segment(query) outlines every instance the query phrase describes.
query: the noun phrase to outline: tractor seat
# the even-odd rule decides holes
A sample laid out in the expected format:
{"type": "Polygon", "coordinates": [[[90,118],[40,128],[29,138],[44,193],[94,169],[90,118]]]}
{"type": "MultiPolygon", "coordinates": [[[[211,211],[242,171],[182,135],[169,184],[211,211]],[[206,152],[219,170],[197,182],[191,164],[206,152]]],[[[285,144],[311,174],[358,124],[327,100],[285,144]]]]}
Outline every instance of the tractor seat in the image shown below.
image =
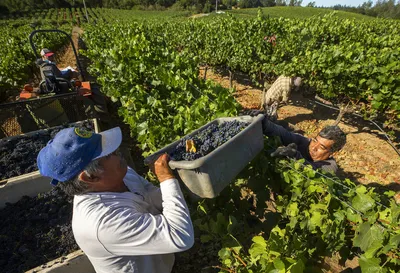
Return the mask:
{"type": "Polygon", "coordinates": [[[41,74],[42,80],[40,84],[40,93],[54,93],[59,94],[68,92],[72,89],[72,85],[70,81],[61,77],[60,78],[61,73],[55,64],[52,63],[42,62],[39,66],[41,74]]]}

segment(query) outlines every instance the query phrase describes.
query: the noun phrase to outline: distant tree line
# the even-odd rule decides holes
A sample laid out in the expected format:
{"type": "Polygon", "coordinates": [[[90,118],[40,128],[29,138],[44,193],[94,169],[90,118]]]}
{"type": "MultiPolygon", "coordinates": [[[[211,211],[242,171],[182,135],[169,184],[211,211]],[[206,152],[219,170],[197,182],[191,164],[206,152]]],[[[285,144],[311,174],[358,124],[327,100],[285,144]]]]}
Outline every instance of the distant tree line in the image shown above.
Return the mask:
{"type": "MultiPolygon", "coordinates": [[[[188,9],[199,12],[209,12],[215,8],[216,0],[85,0],[87,7],[100,7],[107,8],[128,9],[137,8],[162,9],[172,7],[179,9],[188,9]]],[[[28,12],[32,10],[56,8],[60,8],[83,7],[83,0],[0,0],[0,13],[6,14],[9,13],[28,12]]],[[[378,0],[374,5],[372,0],[370,0],[357,7],[342,5],[336,5],[328,8],[364,14],[370,16],[400,19],[400,0],[396,4],[396,0],[378,0]]],[[[287,6],[301,6],[303,0],[218,0],[218,9],[229,9],[233,7],[245,8],[260,7],[287,6]]],[[[309,7],[316,7],[315,1],[306,4],[309,7]]]]}
{"type": "Polygon", "coordinates": [[[357,7],[353,7],[344,5],[336,5],[330,8],[335,10],[339,10],[351,12],[359,13],[370,16],[377,17],[397,19],[400,19],[400,0],[396,4],[396,0],[378,0],[375,4],[370,0],[357,7]]]}
{"type": "MultiPolygon", "coordinates": [[[[173,6],[178,9],[192,9],[199,11],[208,12],[215,9],[216,0],[85,0],[87,7],[101,7],[106,8],[129,9],[140,7],[144,8],[149,7],[157,8],[161,9],[173,6]]],[[[83,0],[0,0],[0,13],[6,14],[11,13],[28,12],[32,10],[56,8],[62,8],[83,7],[83,0]]],[[[302,0],[218,0],[218,9],[229,9],[233,7],[245,8],[258,7],[289,6],[299,6],[302,4],[302,0]]]]}

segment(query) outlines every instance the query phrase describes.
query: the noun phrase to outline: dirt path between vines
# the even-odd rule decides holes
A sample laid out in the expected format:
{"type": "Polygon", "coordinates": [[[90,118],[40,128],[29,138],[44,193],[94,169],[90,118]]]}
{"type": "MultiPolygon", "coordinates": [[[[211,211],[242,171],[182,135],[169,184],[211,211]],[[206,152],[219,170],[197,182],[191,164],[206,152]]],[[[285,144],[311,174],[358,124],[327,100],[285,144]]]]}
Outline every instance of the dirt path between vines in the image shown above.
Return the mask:
{"type": "MultiPolygon", "coordinates": [[[[391,146],[384,139],[382,134],[378,130],[374,130],[363,131],[364,126],[369,126],[372,130],[373,126],[367,122],[360,120],[355,120],[345,116],[343,120],[339,125],[347,135],[347,143],[345,147],[335,155],[339,168],[338,176],[343,179],[348,178],[355,182],[377,187],[381,189],[389,189],[397,192],[395,199],[400,204],[400,158],[391,146]]],[[[299,94],[292,94],[289,105],[279,107],[278,114],[279,119],[295,126],[298,131],[308,137],[313,137],[325,126],[333,123],[337,116],[338,112],[321,106],[317,106],[299,94]]],[[[244,108],[253,109],[259,109],[261,103],[262,89],[254,86],[249,79],[242,76],[235,77],[238,79],[233,81],[233,86],[236,91],[234,95],[236,99],[244,108]]],[[[337,253],[330,257],[325,257],[322,267],[326,273],[353,272],[358,272],[358,259],[347,260],[343,266],[339,264],[340,257],[337,253]]],[[[208,70],[206,78],[216,82],[227,88],[231,87],[228,74],[224,71],[216,71],[208,70]]],[[[396,139],[395,144],[398,149],[400,148],[400,140],[396,139]]],[[[204,68],[200,72],[200,77],[204,77],[204,68]]]]}
{"type": "MultiPolygon", "coordinates": [[[[77,70],[77,65],[76,58],[73,51],[72,45],[69,42],[68,46],[58,60],[57,66],[61,69],[70,66],[77,70]]],[[[77,49],[77,55],[78,53],[78,40],[79,36],[82,32],[82,30],[78,27],[73,27],[71,35],[76,51],[77,49]]]]}
{"type": "MultiPolygon", "coordinates": [[[[396,201],[400,202],[400,157],[388,143],[384,140],[383,135],[380,131],[374,129],[374,126],[367,122],[345,117],[345,119],[339,125],[347,135],[347,145],[339,152],[335,156],[340,168],[338,175],[342,178],[348,178],[355,182],[375,186],[383,187],[397,192],[396,201]],[[372,129],[367,131],[362,129],[366,126],[372,129]]],[[[280,107],[278,113],[279,119],[295,125],[305,136],[311,137],[315,136],[324,126],[333,123],[337,116],[338,112],[321,106],[317,106],[299,94],[292,94],[291,99],[288,105],[280,107]]],[[[234,96],[241,105],[245,108],[258,109],[260,105],[262,93],[262,89],[252,86],[250,80],[237,77],[240,79],[233,81],[233,85],[236,89],[234,96]]],[[[207,72],[207,79],[217,82],[223,86],[229,88],[229,77],[223,73],[217,73],[209,69],[207,72]]],[[[400,148],[400,140],[396,138],[395,145],[400,148]]],[[[201,69],[200,77],[204,77],[204,69],[201,69]]]]}

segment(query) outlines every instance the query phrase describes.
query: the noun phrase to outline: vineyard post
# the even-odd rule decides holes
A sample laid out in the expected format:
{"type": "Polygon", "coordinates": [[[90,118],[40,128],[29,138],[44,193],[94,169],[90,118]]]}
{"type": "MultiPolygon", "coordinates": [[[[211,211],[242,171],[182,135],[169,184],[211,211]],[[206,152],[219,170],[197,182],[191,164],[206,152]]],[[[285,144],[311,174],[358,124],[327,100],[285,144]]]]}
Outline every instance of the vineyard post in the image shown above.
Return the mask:
{"type": "Polygon", "coordinates": [[[232,89],[233,85],[233,74],[231,70],[229,68],[229,77],[230,89],[232,89]]]}
{"type": "Polygon", "coordinates": [[[349,108],[349,104],[350,104],[349,102],[346,106],[342,105],[340,106],[340,110],[338,115],[333,125],[333,126],[337,126],[343,117],[344,114],[349,112],[351,111],[347,108],[349,108]]]}
{"type": "Polygon", "coordinates": [[[265,110],[265,101],[266,89],[265,84],[264,82],[264,86],[263,88],[261,102],[261,107],[259,107],[263,110],[265,110]]]}
{"type": "Polygon", "coordinates": [[[217,6],[218,8],[218,0],[216,0],[216,14],[218,10],[217,6]]]}
{"type": "Polygon", "coordinates": [[[85,10],[86,17],[88,24],[89,22],[90,24],[89,19],[86,6],[85,1],[86,0],[83,0],[83,2],[85,10]]]}

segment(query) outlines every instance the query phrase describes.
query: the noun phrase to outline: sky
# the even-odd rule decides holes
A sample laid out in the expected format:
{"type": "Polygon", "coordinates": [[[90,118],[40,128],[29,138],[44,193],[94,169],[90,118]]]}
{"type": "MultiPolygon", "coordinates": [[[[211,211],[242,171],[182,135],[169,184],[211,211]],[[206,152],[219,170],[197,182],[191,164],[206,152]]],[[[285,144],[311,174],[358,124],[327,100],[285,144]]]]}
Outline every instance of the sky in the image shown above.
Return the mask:
{"type": "MultiPolygon", "coordinates": [[[[351,6],[357,6],[367,1],[368,0],[313,0],[316,2],[316,6],[326,6],[326,7],[331,6],[338,5],[336,4],[351,6]]],[[[303,0],[302,5],[302,6],[306,6],[308,3],[314,1],[312,0],[303,0]]],[[[373,2],[375,2],[374,0],[373,2]]]]}

